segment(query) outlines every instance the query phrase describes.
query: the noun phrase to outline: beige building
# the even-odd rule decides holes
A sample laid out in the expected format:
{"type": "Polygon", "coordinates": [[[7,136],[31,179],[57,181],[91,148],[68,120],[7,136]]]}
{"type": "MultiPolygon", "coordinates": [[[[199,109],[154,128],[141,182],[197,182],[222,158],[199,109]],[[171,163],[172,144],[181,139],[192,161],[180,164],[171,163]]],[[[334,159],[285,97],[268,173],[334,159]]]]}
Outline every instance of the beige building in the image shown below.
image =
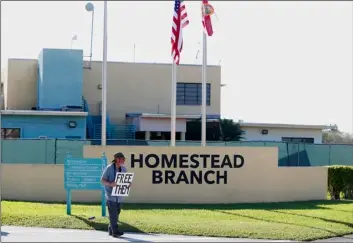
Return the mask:
{"type": "MultiPolygon", "coordinates": [[[[109,62],[107,80],[107,111],[111,124],[123,124],[132,123],[136,125],[136,131],[146,132],[146,139],[150,137],[150,132],[170,132],[171,96],[171,79],[172,69],[171,64],[133,63],[109,62]]],[[[37,100],[37,81],[38,61],[34,59],[9,59],[7,68],[3,71],[4,81],[4,104],[6,110],[29,110],[36,106],[37,100]]],[[[201,65],[179,65],[177,76],[177,122],[176,129],[181,139],[185,139],[186,120],[199,118],[201,113],[201,65]]],[[[84,69],[83,91],[85,99],[89,106],[89,113],[93,115],[99,115],[101,104],[101,76],[102,62],[91,62],[91,69],[84,69]]],[[[221,71],[220,66],[209,66],[207,72],[208,81],[207,94],[207,114],[216,118],[220,117],[221,71]]]]}

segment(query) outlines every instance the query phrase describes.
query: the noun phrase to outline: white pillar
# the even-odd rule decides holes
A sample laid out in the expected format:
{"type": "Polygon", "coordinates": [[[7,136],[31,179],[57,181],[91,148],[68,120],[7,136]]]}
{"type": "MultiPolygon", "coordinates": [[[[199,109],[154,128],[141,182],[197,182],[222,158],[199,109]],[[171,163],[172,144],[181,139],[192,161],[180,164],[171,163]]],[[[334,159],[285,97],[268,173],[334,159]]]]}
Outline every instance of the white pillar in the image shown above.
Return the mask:
{"type": "Polygon", "coordinates": [[[150,140],[150,131],[146,131],[145,134],[145,140],[150,140]]]}
{"type": "Polygon", "coordinates": [[[186,135],[186,132],[181,132],[180,140],[183,141],[187,140],[185,139],[186,135]]]}

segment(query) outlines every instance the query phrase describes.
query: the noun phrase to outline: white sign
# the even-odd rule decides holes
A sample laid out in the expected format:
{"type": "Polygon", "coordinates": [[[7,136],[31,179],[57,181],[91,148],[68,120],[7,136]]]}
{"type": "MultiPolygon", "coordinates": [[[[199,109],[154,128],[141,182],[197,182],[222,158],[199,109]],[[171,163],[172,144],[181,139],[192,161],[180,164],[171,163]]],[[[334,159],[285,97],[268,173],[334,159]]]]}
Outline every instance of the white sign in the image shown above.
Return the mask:
{"type": "Polygon", "coordinates": [[[130,186],[133,180],[134,174],[135,173],[116,173],[116,176],[115,181],[117,185],[117,186],[113,188],[111,196],[129,196],[130,188],[130,186]]]}

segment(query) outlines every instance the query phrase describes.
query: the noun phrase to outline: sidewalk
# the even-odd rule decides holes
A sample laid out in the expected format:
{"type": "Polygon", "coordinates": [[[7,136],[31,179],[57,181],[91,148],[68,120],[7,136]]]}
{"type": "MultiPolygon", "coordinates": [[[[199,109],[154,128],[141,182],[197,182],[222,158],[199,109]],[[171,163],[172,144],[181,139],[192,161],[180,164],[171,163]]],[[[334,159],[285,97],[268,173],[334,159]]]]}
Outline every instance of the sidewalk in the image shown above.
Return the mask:
{"type": "Polygon", "coordinates": [[[159,234],[126,233],[122,238],[114,238],[108,235],[106,232],[90,230],[53,229],[39,228],[32,228],[12,226],[1,226],[1,242],[245,242],[291,242],[289,241],[279,241],[261,240],[249,239],[227,238],[200,237],[192,236],[165,235],[159,234]]]}

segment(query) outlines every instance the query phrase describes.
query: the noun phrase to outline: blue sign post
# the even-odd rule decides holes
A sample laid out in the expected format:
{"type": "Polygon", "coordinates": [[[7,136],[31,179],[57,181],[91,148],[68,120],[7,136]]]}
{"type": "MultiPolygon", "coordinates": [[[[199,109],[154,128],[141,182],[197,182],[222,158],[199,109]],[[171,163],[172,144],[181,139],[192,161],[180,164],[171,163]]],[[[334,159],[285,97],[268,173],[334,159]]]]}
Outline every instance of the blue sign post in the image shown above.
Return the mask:
{"type": "Polygon", "coordinates": [[[106,216],[106,207],[104,187],[101,183],[100,179],[103,172],[107,164],[107,160],[105,154],[103,153],[101,158],[72,158],[70,154],[68,154],[65,160],[64,169],[64,187],[66,191],[67,213],[69,215],[71,215],[71,190],[101,190],[101,198],[102,216],[106,216]]]}

